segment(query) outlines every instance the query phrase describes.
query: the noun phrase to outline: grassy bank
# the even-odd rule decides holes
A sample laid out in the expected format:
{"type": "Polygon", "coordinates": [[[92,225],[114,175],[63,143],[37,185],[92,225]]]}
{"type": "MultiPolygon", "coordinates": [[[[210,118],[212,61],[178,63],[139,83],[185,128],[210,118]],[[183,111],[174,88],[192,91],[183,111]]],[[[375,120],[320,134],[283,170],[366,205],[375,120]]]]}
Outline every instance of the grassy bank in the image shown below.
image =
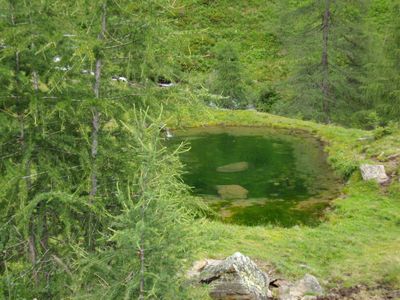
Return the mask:
{"type": "Polygon", "coordinates": [[[320,278],[323,285],[327,288],[352,286],[358,284],[364,284],[370,287],[383,286],[392,289],[400,289],[400,196],[398,178],[399,164],[395,154],[400,152],[400,130],[393,129],[389,132],[376,131],[369,132],[297,120],[249,111],[212,110],[202,107],[185,107],[167,120],[171,127],[192,127],[216,125],[235,126],[264,126],[309,132],[325,142],[330,163],[346,183],[342,196],[333,201],[331,210],[327,213],[327,221],[314,228],[304,227],[282,228],[270,226],[250,227],[224,224],[212,221],[201,221],[200,238],[203,246],[197,258],[222,258],[238,251],[269,265],[286,278],[297,278],[309,272],[320,278]],[[362,162],[381,161],[393,174],[393,184],[384,188],[373,182],[363,182],[357,168],[362,162]]]}

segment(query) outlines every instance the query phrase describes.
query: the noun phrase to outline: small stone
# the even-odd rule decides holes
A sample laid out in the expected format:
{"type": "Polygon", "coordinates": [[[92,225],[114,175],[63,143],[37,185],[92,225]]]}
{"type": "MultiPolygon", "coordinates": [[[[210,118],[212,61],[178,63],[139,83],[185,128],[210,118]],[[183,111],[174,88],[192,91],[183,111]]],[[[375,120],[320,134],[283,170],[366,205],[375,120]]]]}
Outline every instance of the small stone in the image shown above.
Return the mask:
{"type": "Polygon", "coordinates": [[[315,277],[307,273],[302,279],[298,281],[293,284],[286,285],[279,288],[279,300],[295,300],[310,299],[314,298],[304,298],[310,296],[322,295],[323,290],[318,281],[315,277]]]}
{"type": "Polygon", "coordinates": [[[360,168],[363,180],[374,180],[378,182],[379,183],[384,183],[388,181],[389,179],[385,171],[385,167],[382,165],[374,165],[364,164],[360,166],[360,168]]]}
{"type": "Polygon", "coordinates": [[[356,140],[360,141],[373,141],[374,139],[374,137],[372,136],[364,136],[366,137],[361,137],[356,140]]]}

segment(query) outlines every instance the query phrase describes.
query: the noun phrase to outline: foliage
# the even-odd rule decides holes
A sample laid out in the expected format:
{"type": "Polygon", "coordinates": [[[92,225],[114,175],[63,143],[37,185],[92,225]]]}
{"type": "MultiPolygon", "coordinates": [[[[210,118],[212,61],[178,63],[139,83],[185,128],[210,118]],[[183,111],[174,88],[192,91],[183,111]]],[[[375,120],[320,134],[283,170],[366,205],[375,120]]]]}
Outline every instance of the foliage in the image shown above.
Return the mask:
{"type": "Polygon", "coordinates": [[[289,9],[289,13],[283,16],[284,28],[282,34],[285,38],[285,44],[288,51],[288,58],[292,63],[287,88],[290,92],[290,100],[287,107],[279,107],[284,113],[287,109],[293,115],[300,112],[304,118],[328,122],[333,121],[345,123],[352,113],[367,106],[359,96],[360,81],[363,75],[363,60],[367,43],[363,25],[363,16],[365,7],[359,2],[306,1],[300,4],[291,6],[289,1],[283,1],[281,5],[289,9]],[[323,42],[326,35],[326,46],[323,42]]]}
{"type": "Polygon", "coordinates": [[[375,129],[381,124],[380,119],[376,111],[372,110],[361,110],[359,111],[354,113],[352,117],[351,118],[353,127],[361,128],[369,130],[371,130],[375,129]]]}
{"type": "Polygon", "coordinates": [[[260,92],[259,98],[256,103],[256,106],[258,110],[265,112],[272,112],[273,107],[281,100],[280,96],[276,90],[270,87],[264,87],[260,92]]]}
{"type": "Polygon", "coordinates": [[[243,76],[243,72],[238,53],[233,44],[229,43],[222,43],[217,45],[215,51],[216,59],[215,74],[211,79],[211,84],[210,82],[211,90],[215,93],[223,96],[219,104],[223,107],[228,108],[236,108],[243,107],[246,103],[246,91],[243,76]]]}
{"type": "Polygon", "coordinates": [[[107,244],[95,255],[86,254],[82,264],[79,268],[80,275],[77,279],[77,286],[76,291],[78,298],[91,299],[114,299],[151,298],[155,299],[181,297],[185,297],[180,283],[182,271],[191,251],[195,250],[191,223],[193,218],[189,203],[190,197],[185,186],[179,178],[181,167],[176,155],[179,149],[172,153],[168,153],[162,142],[159,126],[159,120],[151,120],[144,111],[133,115],[135,119],[131,124],[121,123],[125,130],[131,134],[127,145],[127,150],[130,156],[125,163],[127,167],[126,179],[128,184],[122,184],[118,183],[117,198],[122,207],[121,213],[115,216],[111,226],[112,235],[108,239],[107,244]]]}
{"type": "MultiPolygon", "coordinates": [[[[2,185],[0,195],[1,219],[0,262],[1,296],[14,299],[33,298],[69,298],[74,292],[71,288],[79,275],[75,267],[82,264],[84,260],[97,257],[107,249],[111,254],[118,241],[109,241],[114,220],[120,218],[125,230],[130,226],[126,205],[131,196],[127,190],[134,191],[134,179],[140,175],[136,158],[129,149],[141,143],[126,126],[141,131],[151,123],[153,135],[160,134],[157,121],[146,117],[146,124],[131,122],[137,117],[133,107],[142,105],[160,107],[153,97],[156,93],[155,83],[150,80],[159,68],[157,56],[152,50],[161,40],[157,39],[159,26],[155,17],[159,10],[158,2],[134,5],[129,1],[121,1],[115,6],[107,6],[105,1],[79,2],[1,1],[0,6],[9,8],[1,18],[0,84],[1,128],[0,144],[1,150],[0,176],[2,185]],[[151,28],[151,30],[131,31],[133,10],[141,16],[138,28],[151,28]],[[125,77],[125,82],[112,81],[112,76],[125,77]]],[[[153,226],[147,225],[151,234],[145,238],[146,244],[159,242],[160,234],[151,235],[158,229],[162,232],[168,227],[170,234],[165,236],[169,242],[191,230],[191,226],[184,226],[190,219],[189,208],[176,210],[177,204],[185,194],[186,188],[175,178],[169,163],[175,163],[177,154],[169,155],[161,151],[155,158],[165,157],[165,172],[152,168],[152,176],[159,181],[160,192],[153,196],[163,198],[154,202],[153,212],[162,208],[163,214],[153,226]],[[175,220],[167,227],[166,220],[175,220]],[[164,182],[158,176],[166,176],[164,182]],[[180,192],[180,198],[173,196],[180,192]],[[182,219],[176,216],[182,212],[182,219]]],[[[151,293],[151,286],[163,286],[166,276],[177,281],[170,288],[180,290],[179,274],[171,275],[172,271],[179,267],[189,251],[174,253],[171,248],[171,257],[162,265],[166,270],[161,281],[154,285],[153,277],[146,273],[146,295],[151,293]]],[[[159,247],[149,252],[150,271],[156,272],[155,257],[162,255],[159,247]]],[[[131,258],[133,268],[137,258],[134,254],[131,258]]],[[[159,148],[159,141],[154,141],[153,146],[159,148]]]]}
{"type": "MultiPolygon", "coordinates": [[[[399,105],[400,101],[399,86],[399,75],[400,62],[399,58],[400,40],[399,30],[400,23],[397,16],[399,12],[400,6],[394,2],[384,3],[378,8],[384,11],[380,12],[382,16],[386,17],[388,26],[384,30],[382,29],[374,35],[374,43],[371,48],[373,52],[371,56],[368,70],[369,72],[368,77],[365,81],[365,88],[366,97],[373,103],[378,114],[386,123],[391,120],[398,122],[400,116],[399,105]]],[[[376,22],[376,16],[372,16],[371,19],[376,22]]],[[[375,14],[378,7],[374,7],[375,14]]]]}

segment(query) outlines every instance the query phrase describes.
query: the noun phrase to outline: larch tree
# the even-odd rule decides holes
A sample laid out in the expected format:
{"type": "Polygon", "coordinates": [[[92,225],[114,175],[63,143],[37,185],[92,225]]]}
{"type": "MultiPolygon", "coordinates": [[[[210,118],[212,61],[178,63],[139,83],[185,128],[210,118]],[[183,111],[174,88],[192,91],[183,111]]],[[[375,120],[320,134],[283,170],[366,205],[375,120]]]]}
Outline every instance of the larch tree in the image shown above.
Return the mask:
{"type": "Polygon", "coordinates": [[[1,94],[2,117],[5,122],[2,128],[2,145],[2,152],[5,156],[0,168],[3,177],[8,178],[2,186],[1,202],[4,207],[1,217],[5,222],[1,229],[5,238],[1,245],[4,262],[4,269],[8,269],[6,277],[8,297],[23,298],[34,290],[38,296],[50,297],[51,293],[45,287],[48,281],[55,278],[56,270],[62,263],[59,252],[64,247],[57,247],[53,239],[63,231],[58,225],[72,220],[58,218],[55,214],[63,210],[73,210],[74,204],[68,203],[73,185],[69,178],[74,178],[70,171],[73,154],[68,151],[70,138],[62,129],[66,124],[58,119],[60,111],[59,106],[64,101],[50,91],[54,86],[51,79],[57,71],[49,68],[52,64],[52,48],[57,42],[57,23],[48,16],[57,13],[48,3],[32,1],[9,1],[1,7],[8,7],[8,18],[1,21],[3,47],[0,54],[2,62],[1,81],[7,89],[1,94]],[[27,255],[30,265],[24,260],[14,258],[27,255]],[[20,264],[20,269],[14,268],[20,264]]]}
{"type": "MultiPolygon", "coordinates": [[[[384,26],[378,23],[371,17],[371,26],[377,28],[376,32],[373,36],[373,42],[369,59],[368,70],[368,75],[364,83],[364,88],[366,92],[366,97],[371,104],[371,108],[367,114],[375,116],[377,123],[383,125],[387,124],[391,121],[400,121],[400,87],[399,83],[400,65],[400,22],[398,16],[400,12],[400,5],[395,3],[388,2],[387,4],[383,3],[379,8],[385,10],[380,13],[379,17],[385,16],[385,22],[384,26]]],[[[369,121],[364,118],[364,122],[369,121]]]]}
{"type": "MultiPolygon", "coordinates": [[[[287,84],[288,90],[287,96],[290,100],[276,110],[289,111],[291,115],[327,122],[343,122],[350,115],[363,107],[362,98],[358,95],[364,70],[363,60],[365,56],[367,43],[364,32],[364,25],[362,17],[366,6],[359,1],[343,2],[333,2],[329,0],[312,0],[304,2],[297,2],[293,4],[289,14],[285,15],[285,19],[282,34],[284,38],[287,51],[287,56],[290,60],[290,72],[287,84]]],[[[282,4],[291,7],[286,1],[282,4]]]]}

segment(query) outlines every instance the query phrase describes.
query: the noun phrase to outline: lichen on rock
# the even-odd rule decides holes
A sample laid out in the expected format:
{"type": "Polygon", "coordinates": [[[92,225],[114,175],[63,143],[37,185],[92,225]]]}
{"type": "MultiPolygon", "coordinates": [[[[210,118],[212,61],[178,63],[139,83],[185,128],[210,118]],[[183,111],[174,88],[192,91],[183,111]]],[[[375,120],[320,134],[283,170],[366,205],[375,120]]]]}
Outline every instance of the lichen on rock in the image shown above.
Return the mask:
{"type": "Polygon", "coordinates": [[[374,180],[378,182],[379,183],[384,183],[388,181],[389,179],[385,171],[385,167],[382,165],[374,165],[364,164],[360,166],[361,173],[364,180],[374,180]]]}
{"type": "Polygon", "coordinates": [[[200,283],[211,285],[210,294],[211,298],[215,300],[265,300],[272,295],[269,290],[269,279],[268,275],[261,271],[253,261],[248,257],[238,252],[218,263],[213,265],[205,266],[199,277],[200,283]]]}

